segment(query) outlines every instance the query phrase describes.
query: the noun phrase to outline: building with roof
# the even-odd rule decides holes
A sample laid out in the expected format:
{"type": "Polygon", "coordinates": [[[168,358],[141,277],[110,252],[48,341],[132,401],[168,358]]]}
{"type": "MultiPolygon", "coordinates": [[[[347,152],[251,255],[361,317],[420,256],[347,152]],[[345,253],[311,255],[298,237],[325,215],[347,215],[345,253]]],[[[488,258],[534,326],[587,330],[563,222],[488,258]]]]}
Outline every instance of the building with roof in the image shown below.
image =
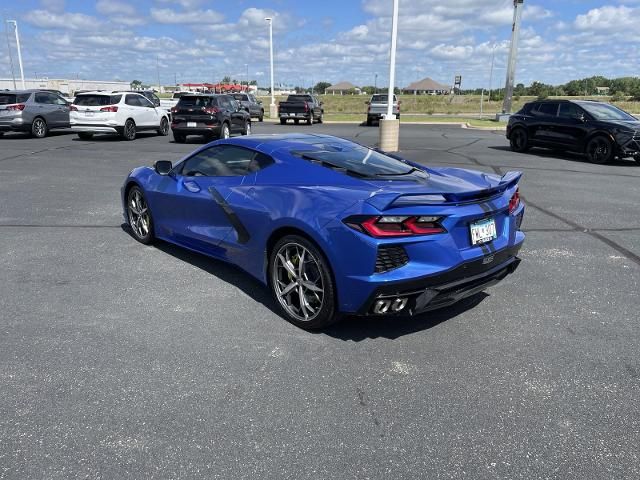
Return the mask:
{"type": "MultiPolygon", "coordinates": [[[[78,79],[61,79],[37,78],[35,79],[25,79],[25,87],[28,89],[47,89],[58,90],[67,95],[71,95],[80,90],[130,90],[130,82],[120,81],[86,80],[78,79]]],[[[0,78],[0,90],[8,89],[14,90],[14,80],[11,78],[0,78]]],[[[15,78],[15,85],[17,89],[21,89],[21,82],[20,78],[15,78]]]]}
{"type": "Polygon", "coordinates": [[[337,93],[341,95],[352,93],[355,91],[356,94],[360,94],[361,90],[357,87],[351,83],[346,81],[342,81],[327,88],[325,91],[326,94],[332,93],[330,94],[334,95],[337,93]]]}
{"type": "Polygon", "coordinates": [[[402,90],[406,93],[412,93],[415,95],[442,95],[447,94],[451,91],[451,87],[447,85],[439,83],[428,77],[421,80],[412,83],[402,90]]]}

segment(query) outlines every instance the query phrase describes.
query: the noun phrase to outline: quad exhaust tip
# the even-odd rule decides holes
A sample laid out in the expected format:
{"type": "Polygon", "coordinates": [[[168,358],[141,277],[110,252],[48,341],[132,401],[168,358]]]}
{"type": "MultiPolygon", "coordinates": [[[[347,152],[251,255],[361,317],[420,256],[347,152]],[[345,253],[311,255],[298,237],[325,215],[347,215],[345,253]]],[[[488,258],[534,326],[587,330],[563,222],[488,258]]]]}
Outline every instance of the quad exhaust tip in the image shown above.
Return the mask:
{"type": "Polygon", "coordinates": [[[375,302],[373,312],[378,315],[382,315],[390,313],[397,313],[402,311],[406,306],[408,302],[408,299],[403,297],[399,297],[394,299],[382,299],[375,302]]]}

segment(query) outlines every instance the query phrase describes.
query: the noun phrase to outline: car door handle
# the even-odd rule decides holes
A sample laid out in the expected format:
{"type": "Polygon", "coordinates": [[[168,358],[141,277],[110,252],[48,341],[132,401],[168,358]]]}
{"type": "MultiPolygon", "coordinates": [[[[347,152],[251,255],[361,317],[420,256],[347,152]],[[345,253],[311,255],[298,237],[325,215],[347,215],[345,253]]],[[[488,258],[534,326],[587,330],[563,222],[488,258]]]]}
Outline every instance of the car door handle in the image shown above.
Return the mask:
{"type": "Polygon", "coordinates": [[[193,193],[197,193],[201,190],[199,186],[195,181],[188,180],[183,182],[183,184],[188,191],[193,193]]]}

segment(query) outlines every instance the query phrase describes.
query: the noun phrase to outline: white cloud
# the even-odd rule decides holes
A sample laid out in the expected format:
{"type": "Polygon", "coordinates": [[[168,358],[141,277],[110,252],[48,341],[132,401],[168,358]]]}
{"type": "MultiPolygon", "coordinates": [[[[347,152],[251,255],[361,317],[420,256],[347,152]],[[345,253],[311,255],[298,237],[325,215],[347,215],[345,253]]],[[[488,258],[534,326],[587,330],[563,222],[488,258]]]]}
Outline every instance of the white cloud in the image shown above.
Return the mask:
{"type": "Polygon", "coordinates": [[[152,17],[156,22],[166,24],[197,24],[218,23],[222,21],[224,17],[222,14],[213,10],[198,10],[179,12],[169,8],[161,8],[163,9],[152,8],[150,12],[152,17]]]}
{"type": "Polygon", "coordinates": [[[90,30],[96,28],[101,22],[94,17],[79,13],[56,13],[43,10],[33,10],[23,17],[26,22],[41,28],[53,28],[77,30],[90,30]]]}
{"type": "Polygon", "coordinates": [[[132,5],[122,2],[115,0],[97,0],[95,7],[97,12],[102,14],[109,15],[117,14],[126,15],[136,15],[136,10],[132,5]]]}

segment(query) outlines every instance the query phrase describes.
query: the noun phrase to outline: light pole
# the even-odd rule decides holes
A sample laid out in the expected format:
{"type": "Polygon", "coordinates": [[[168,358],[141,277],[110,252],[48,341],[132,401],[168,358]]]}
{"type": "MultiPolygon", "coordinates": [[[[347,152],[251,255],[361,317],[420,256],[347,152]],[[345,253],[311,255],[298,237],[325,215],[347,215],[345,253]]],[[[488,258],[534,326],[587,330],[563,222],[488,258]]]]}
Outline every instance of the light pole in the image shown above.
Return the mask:
{"type": "Polygon", "coordinates": [[[270,56],[270,70],[271,92],[270,115],[272,119],[276,117],[277,111],[275,102],[274,81],[274,75],[273,52],[273,19],[270,17],[264,19],[267,21],[269,25],[270,56]]]}
{"type": "Polygon", "coordinates": [[[374,94],[377,94],[377,81],[378,75],[379,74],[375,73],[374,82],[374,94]]]}
{"type": "Polygon", "coordinates": [[[492,51],[492,55],[490,71],[489,86],[488,102],[490,103],[491,99],[492,89],[492,81],[494,66],[495,57],[495,53],[497,45],[498,44],[494,43],[492,51]]]}
{"type": "Polygon", "coordinates": [[[249,83],[248,64],[245,64],[246,74],[246,91],[248,94],[249,88],[249,83]]]}
{"type": "Polygon", "coordinates": [[[514,0],[514,11],[511,46],[510,50],[506,81],[505,96],[503,106],[503,114],[510,114],[512,107],[512,101],[514,86],[514,80],[516,64],[521,19],[524,0],[514,0]]]}
{"type": "Polygon", "coordinates": [[[393,0],[393,10],[391,40],[389,74],[389,85],[387,99],[387,113],[379,123],[379,148],[384,151],[394,152],[399,150],[399,121],[393,113],[394,101],[396,52],[397,42],[398,8],[399,0],[393,0]]]}
{"type": "Polygon", "coordinates": [[[13,20],[8,20],[7,23],[14,25],[15,32],[16,44],[18,56],[18,61],[20,70],[22,89],[25,90],[26,88],[24,76],[20,45],[17,21],[13,20]]]}
{"type": "MultiPolygon", "coordinates": [[[[6,37],[7,41],[8,53],[10,62],[10,66],[12,77],[14,90],[17,90],[14,68],[10,42],[9,37],[8,28],[5,28],[6,37]]],[[[8,24],[8,20],[4,23],[8,24]]]]}

